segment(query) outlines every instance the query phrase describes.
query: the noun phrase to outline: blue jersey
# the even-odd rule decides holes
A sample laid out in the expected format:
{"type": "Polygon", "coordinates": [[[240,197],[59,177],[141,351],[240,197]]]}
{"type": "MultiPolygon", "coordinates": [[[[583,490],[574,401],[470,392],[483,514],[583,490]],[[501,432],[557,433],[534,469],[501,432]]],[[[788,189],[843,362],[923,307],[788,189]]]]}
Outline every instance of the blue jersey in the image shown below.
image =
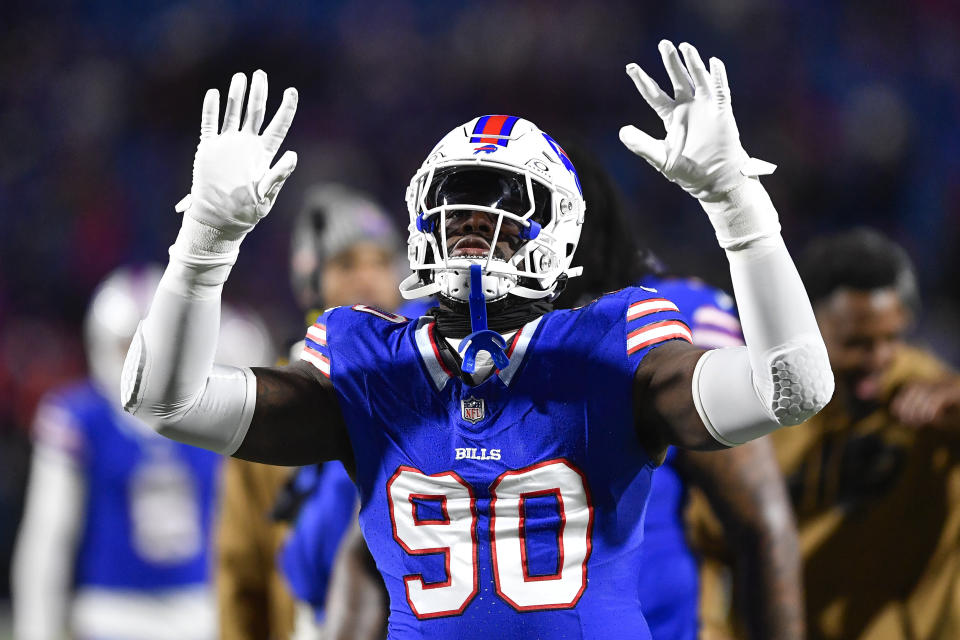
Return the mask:
{"type": "Polygon", "coordinates": [[[297,515],[295,524],[280,553],[279,564],[296,598],[311,605],[319,622],[323,620],[328,585],[337,550],[355,515],[357,490],[340,461],[331,461],[319,466],[308,466],[297,472],[296,482],[307,496],[297,515]]]}
{"type": "MultiPolygon", "coordinates": [[[[645,540],[642,553],[642,566],[648,569],[638,572],[643,610],[654,639],[695,640],[698,632],[698,563],[687,543],[683,518],[687,497],[686,487],[675,466],[675,449],[671,447],[664,464],[655,471],[645,524],[645,540]]],[[[676,303],[692,330],[694,344],[708,348],[742,345],[743,341],[732,298],[723,292],[695,279],[648,277],[641,282],[644,286],[656,288],[660,294],[676,303]]]]}
{"type": "MultiPolygon", "coordinates": [[[[319,467],[311,465],[298,470],[295,480],[298,493],[307,496],[297,514],[294,525],[280,553],[278,563],[297,599],[310,604],[318,621],[322,622],[325,617],[325,605],[330,575],[341,540],[352,522],[357,500],[357,491],[340,461],[331,461],[319,467]]],[[[433,298],[406,301],[397,310],[397,314],[409,318],[422,316],[437,303],[433,298]]]]}
{"type": "Polygon", "coordinates": [[[309,331],[302,357],[332,379],[353,447],[361,504],[360,525],[391,596],[390,637],[396,640],[411,638],[452,638],[494,640],[501,638],[650,638],[636,591],[644,513],[654,464],[640,444],[634,425],[632,392],[635,369],[650,350],[675,338],[690,341],[690,332],[673,303],[646,289],[631,288],[603,297],[581,309],[552,312],[528,323],[513,336],[508,351],[510,365],[473,387],[454,374],[429,317],[413,321],[363,306],[327,310],[309,331]]]}
{"type": "Polygon", "coordinates": [[[93,383],[87,382],[51,394],[38,409],[35,434],[38,446],[50,447],[71,458],[86,480],[85,520],[76,557],[75,582],[77,587],[91,586],[128,590],[158,590],[199,585],[208,582],[208,549],[215,486],[214,481],[219,455],[165,439],[123,412],[116,402],[109,402],[93,383]]]}

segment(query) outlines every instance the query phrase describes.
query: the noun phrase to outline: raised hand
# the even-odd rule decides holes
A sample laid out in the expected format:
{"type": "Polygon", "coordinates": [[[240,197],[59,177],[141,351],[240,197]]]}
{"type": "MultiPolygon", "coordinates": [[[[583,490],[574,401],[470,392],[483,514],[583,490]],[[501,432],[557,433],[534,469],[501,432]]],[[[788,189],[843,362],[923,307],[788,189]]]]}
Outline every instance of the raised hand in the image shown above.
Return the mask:
{"type": "Polygon", "coordinates": [[[295,88],[285,90],[282,102],[274,118],[261,134],[267,98],[267,74],[258,69],[253,75],[244,119],[241,124],[241,113],[247,82],[245,74],[239,72],[233,76],[229,90],[222,127],[217,134],[220,108],[218,89],[208,89],[203,102],[200,140],[194,160],[192,192],[177,204],[176,210],[208,226],[233,234],[244,234],[269,212],[281,188],[296,166],[297,156],[293,151],[286,151],[274,165],[270,166],[290,127],[297,108],[298,96],[295,88]]]}
{"type": "Polygon", "coordinates": [[[725,67],[719,59],[711,58],[708,72],[695,46],[681,42],[682,61],[672,42],[663,39],[658,46],[673,88],[674,98],[669,97],[638,65],[631,63],[626,69],[641,95],[663,121],[666,131],[665,139],[656,139],[631,125],[621,128],[619,136],[625,146],[696,198],[706,200],[719,197],[740,185],[747,177],[772,173],[776,166],[749,157],[741,145],[737,126],[733,116],[725,67]]]}

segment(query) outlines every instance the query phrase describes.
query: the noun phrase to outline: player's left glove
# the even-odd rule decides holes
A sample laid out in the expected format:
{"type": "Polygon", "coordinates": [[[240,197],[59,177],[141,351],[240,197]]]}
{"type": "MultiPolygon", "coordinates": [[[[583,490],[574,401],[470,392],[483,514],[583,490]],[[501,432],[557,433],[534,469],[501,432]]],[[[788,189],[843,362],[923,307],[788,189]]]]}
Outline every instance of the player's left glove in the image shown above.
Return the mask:
{"type": "Polygon", "coordinates": [[[666,139],[658,140],[631,125],[620,128],[620,139],[629,149],[699,200],[716,200],[745,182],[748,177],[772,173],[776,166],[763,161],[750,158],[741,145],[737,126],[732,113],[730,94],[724,65],[718,58],[711,58],[709,73],[696,48],[686,42],[680,45],[686,65],[682,61],[672,42],[663,39],[658,46],[674,90],[672,99],[634,62],[627,66],[627,71],[642,96],[661,118],[666,130],[666,139]]]}

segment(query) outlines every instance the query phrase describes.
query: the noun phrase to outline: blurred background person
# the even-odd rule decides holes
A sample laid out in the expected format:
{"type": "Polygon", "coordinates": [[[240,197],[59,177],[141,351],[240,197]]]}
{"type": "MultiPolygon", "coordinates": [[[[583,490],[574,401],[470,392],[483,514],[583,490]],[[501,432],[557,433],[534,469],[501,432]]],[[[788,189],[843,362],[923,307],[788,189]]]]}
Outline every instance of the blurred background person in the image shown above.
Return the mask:
{"type": "MultiPolygon", "coordinates": [[[[53,391],[40,404],[34,422],[34,444],[26,510],[18,535],[12,578],[14,601],[14,633],[17,640],[50,640],[68,637],[95,640],[210,639],[215,637],[215,615],[209,581],[209,546],[216,491],[215,474],[220,458],[200,449],[165,441],[149,427],[121,410],[118,395],[124,352],[147,309],[162,273],[158,266],[116,269],[98,288],[90,304],[84,327],[90,378],[53,391]]],[[[257,318],[227,308],[222,315],[222,344],[232,346],[219,352],[220,361],[244,366],[271,362],[272,347],[266,330],[257,318]]]]}
{"type": "MultiPolygon", "coordinates": [[[[231,458],[225,461],[222,511],[217,530],[217,583],[221,637],[227,640],[276,638],[286,640],[294,631],[295,616],[304,634],[316,626],[309,610],[296,617],[294,598],[286,579],[277,570],[277,554],[288,535],[289,525],[301,511],[321,517],[327,528],[343,530],[350,524],[356,492],[339,461],[302,469],[278,467],[231,458]],[[308,506],[321,477],[349,487],[349,501],[346,515],[308,506]]],[[[340,184],[326,183],[309,188],[293,229],[290,266],[292,287],[309,327],[328,306],[365,304],[394,311],[400,302],[399,290],[400,240],[387,212],[367,194],[340,184]]],[[[326,556],[306,550],[297,565],[305,571],[319,570],[326,556]]],[[[290,349],[295,358],[303,347],[301,340],[290,349]]],[[[292,580],[295,590],[302,583],[292,580]]],[[[310,597],[302,592],[301,601],[310,597]]]]}
{"type": "MultiPolygon", "coordinates": [[[[797,261],[827,346],[836,381],[835,397],[822,413],[806,423],[773,436],[776,453],[785,474],[799,525],[810,639],[941,640],[960,637],[960,378],[931,351],[908,344],[906,337],[919,309],[917,285],[912,265],[904,249],[875,230],[861,228],[816,239],[797,261]]],[[[708,527],[704,584],[722,591],[722,574],[717,547],[710,545],[708,527]]],[[[731,633],[730,627],[720,624],[711,638],[731,633]]],[[[715,619],[726,622],[721,611],[715,619]]]]}

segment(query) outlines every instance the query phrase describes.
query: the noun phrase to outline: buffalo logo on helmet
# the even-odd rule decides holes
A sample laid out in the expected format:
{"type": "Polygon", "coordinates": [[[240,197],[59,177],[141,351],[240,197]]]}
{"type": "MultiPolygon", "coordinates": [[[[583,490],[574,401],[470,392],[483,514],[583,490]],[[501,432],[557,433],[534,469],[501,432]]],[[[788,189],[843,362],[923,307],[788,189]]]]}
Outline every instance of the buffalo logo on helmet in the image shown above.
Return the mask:
{"type": "Polygon", "coordinates": [[[482,152],[488,154],[495,152],[498,148],[498,146],[494,144],[487,144],[482,146],[474,148],[474,155],[478,155],[482,152]]]}

